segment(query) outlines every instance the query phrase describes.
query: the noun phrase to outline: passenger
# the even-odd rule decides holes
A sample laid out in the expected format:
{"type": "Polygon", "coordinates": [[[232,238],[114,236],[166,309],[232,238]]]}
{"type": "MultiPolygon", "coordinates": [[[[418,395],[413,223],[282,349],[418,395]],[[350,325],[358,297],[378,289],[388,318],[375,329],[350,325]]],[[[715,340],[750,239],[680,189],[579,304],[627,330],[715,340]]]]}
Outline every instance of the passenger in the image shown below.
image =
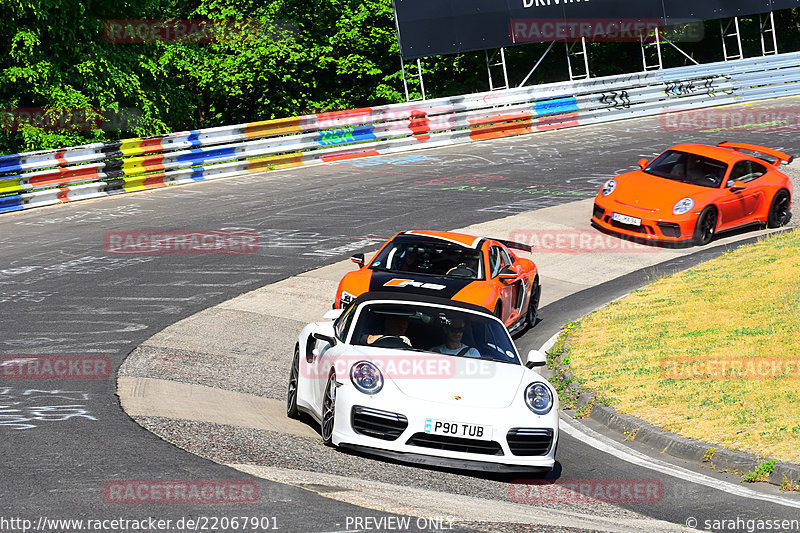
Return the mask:
{"type": "Polygon", "coordinates": [[[432,347],[430,351],[446,354],[480,358],[480,354],[476,348],[468,346],[462,343],[463,334],[465,329],[465,321],[462,319],[452,319],[450,323],[443,326],[443,330],[445,335],[445,340],[444,344],[432,347]]]}

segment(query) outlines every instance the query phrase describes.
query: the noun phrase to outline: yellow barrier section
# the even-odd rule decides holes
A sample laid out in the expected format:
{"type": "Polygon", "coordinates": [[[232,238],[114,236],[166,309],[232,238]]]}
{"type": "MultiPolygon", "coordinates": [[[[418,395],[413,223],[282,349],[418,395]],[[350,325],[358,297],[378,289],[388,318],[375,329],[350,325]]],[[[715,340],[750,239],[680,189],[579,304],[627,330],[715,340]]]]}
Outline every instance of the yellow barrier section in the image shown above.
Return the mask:
{"type": "Polygon", "coordinates": [[[300,124],[301,120],[299,117],[289,117],[291,118],[278,119],[247,123],[244,129],[244,133],[251,138],[267,137],[271,136],[288,134],[301,132],[300,124]]]}

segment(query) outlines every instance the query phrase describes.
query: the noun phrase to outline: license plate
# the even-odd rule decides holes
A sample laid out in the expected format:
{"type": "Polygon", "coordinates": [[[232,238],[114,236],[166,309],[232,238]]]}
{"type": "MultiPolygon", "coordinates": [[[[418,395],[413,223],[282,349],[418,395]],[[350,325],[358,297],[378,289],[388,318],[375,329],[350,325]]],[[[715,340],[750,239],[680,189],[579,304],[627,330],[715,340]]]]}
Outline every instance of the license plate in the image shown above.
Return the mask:
{"type": "Polygon", "coordinates": [[[491,440],[492,436],[492,427],[488,426],[457,422],[432,419],[426,419],[425,424],[425,433],[446,436],[487,440],[491,440]]]}
{"type": "Polygon", "coordinates": [[[637,226],[641,226],[641,219],[617,213],[612,213],[612,219],[625,224],[637,226]]]}

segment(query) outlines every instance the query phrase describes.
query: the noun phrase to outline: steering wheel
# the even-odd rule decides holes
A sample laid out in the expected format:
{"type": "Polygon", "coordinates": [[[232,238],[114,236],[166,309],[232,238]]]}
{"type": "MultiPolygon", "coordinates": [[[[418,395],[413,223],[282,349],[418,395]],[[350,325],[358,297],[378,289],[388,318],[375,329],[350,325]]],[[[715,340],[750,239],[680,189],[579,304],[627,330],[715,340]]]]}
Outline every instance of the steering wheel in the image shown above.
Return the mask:
{"type": "Polygon", "coordinates": [[[446,275],[455,277],[466,278],[477,278],[477,272],[468,266],[464,263],[461,263],[447,271],[446,275]]]}
{"type": "Polygon", "coordinates": [[[371,343],[370,346],[380,347],[384,348],[405,349],[411,348],[411,346],[403,340],[401,336],[387,335],[383,335],[371,343]]]}

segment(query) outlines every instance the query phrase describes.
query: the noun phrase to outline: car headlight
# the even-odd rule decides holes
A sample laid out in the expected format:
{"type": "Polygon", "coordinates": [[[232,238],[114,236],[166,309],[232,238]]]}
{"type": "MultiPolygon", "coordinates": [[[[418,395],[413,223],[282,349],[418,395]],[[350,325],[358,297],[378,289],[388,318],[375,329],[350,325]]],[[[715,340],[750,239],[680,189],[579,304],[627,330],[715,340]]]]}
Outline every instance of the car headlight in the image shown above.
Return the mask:
{"type": "Polygon", "coordinates": [[[615,179],[611,179],[606,181],[601,190],[602,196],[608,196],[616,189],[617,183],[615,179]]]}
{"type": "Polygon", "coordinates": [[[673,213],[677,215],[684,214],[691,210],[694,206],[694,202],[692,198],[687,197],[680,200],[674,205],[673,209],[673,213]]]}
{"type": "Polygon", "coordinates": [[[529,409],[536,414],[543,415],[549,413],[553,405],[553,397],[548,387],[542,383],[535,382],[530,384],[526,389],[524,394],[525,402],[529,409]]]}
{"type": "Polygon", "coordinates": [[[382,389],[384,381],[382,374],[377,366],[368,361],[359,361],[352,365],[350,372],[350,377],[353,384],[360,392],[371,395],[377,393],[382,389]]]}

